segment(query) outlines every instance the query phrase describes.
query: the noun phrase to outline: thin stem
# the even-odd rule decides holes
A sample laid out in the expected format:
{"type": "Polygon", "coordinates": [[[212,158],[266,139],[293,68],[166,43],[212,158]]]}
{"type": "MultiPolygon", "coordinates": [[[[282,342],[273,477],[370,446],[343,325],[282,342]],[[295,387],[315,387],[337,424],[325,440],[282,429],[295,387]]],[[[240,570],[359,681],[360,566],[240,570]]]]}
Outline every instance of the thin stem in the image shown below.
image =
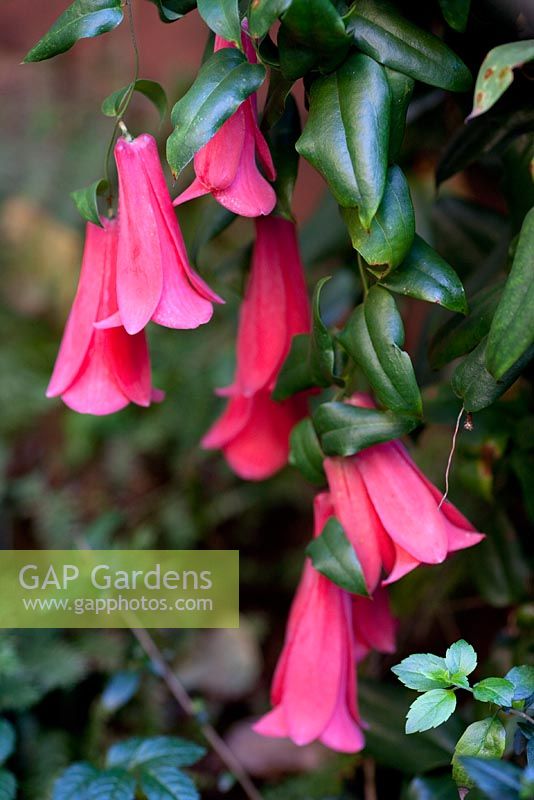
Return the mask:
{"type": "Polygon", "coordinates": [[[368,279],[363,260],[360,254],[361,253],[357,253],[357,259],[360,276],[363,291],[364,299],[367,295],[369,290],[368,279]]]}
{"type": "Polygon", "coordinates": [[[445,475],[445,491],[439,503],[438,507],[440,510],[447,497],[449,492],[449,479],[452,462],[456,447],[456,443],[461,420],[461,419],[465,409],[463,405],[457,418],[457,419],[453,435],[451,448],[448,459],[445,475]]]}
{"type": "Polygon", "coordinates": [[[517,709],[510,708],[505,711],[505,713],[522,718],[523,719],[532,725],[534,725],[534,718],[524,712],[517,709]]]}

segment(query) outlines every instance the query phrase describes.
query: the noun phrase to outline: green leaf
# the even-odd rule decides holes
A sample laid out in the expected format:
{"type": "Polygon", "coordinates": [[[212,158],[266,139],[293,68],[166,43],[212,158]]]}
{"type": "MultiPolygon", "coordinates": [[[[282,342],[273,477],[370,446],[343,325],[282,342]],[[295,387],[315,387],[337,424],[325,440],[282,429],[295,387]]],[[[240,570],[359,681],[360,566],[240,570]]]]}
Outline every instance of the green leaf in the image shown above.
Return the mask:
{"type": "Polygon", "coordinates": [[[395,162],[400,152],[404,137],[406,122],[406,115],[413,91],[415,83],[413,79],[402,73],[386,67],[386,76],[390,90],[391,101],[390,116],[389,157],[390,163],[395,162]]]}
{"type": "Polygon", "coordinates": [[[486,337],[479,344],[458,366],[453,374],[451,383],[453,390],[463,401],[465,409],[469,412],[480,411],[495,402],[516,380],[534,355],[534,348],[526,352],[523,358],[518,361],[500,380],[496,381],[486,368],[485,363],[486,337]]]}
{"type": "Polygon", "coordinates": [[[521,66],[534,58],[534,39],[504,44],[494,48],[488,53],[481,66],[476,80],[473,110],[467,119],[472,119],[490,109],[511,84],[514,78],[513,69],[521,66]]]}
{"type": "Polygon", "coordinates": [[[414,654],[406,658],[397,665],[390,669],[406,687],[419,691],[427,691],[431,689],[446,688],[450,686],[452,682],[445,659],[432,654],[414,654]]]}
{"type": "Polygon", "coordinates": [[[318,434],[323,451],[328,455],[350,456],[374,444],[393,440],[414,429],[418,425],[418,421],[405,416],[398,416],[390,412],[385,412],[374,409],[362,408],[339,402],[322,403],[314,414],[314,424],[318,434]]]}
{"type": "Polygon", "coordinates": [[[445,89],[456,91],[467,91],[471,84],[471,76],[466,66],[440,39],[421,29],[400,15],[396,9],[388,3],[381,0],[358,0],[351,9],[345,19],[347,30],[360,50],[377,61],[422,82],[445,89]]]}
{"type": "Polygon", "coordinates": [[[314,427],[310,418],[304,418],[291,430],[289,463],[298,469],[309,482],[316,485],[324,485],[326,480],[323,468],[323,462],[324,456],[314,427]]]}
{"type": "MultiPolygon", "coordinates": [[[[167,99],[166,94],[161,84],[155,81],[144,79],[139,79],[135,81],[134,90],[143,95],[153,103],[159,113],[161,121],[165,117],[167,110],[167,99]]],[[[110,117],[116,117],[121,114],[123,102],[125,98],[130,92],[132,84],[118,90],[106,97],[101,106],[102,113],[110,117]]]]}
{"type": "Polygon", "coordinates": [[[505,679],[512,683],[514,687],[513,701],[517,701],[524,700],[534,694],[534,667],[529,665],[523,665],[512,668],[505,676],[505,679]]]}
{"type": "Polygon", "coordinates": [[[96,225],[102,227],[98,205],[98,197],[105,194],[109,188],[109,183],[104,179],[99,179],[89,186],[85,188],[77,190],[70,194],[73,199],[82,218],[96,225]]]}
{"type": "Polygon", "coordinates": [[[475,785],[464,768],[460,760],[460,756],[474,756],[482,758],[501,758],[505,750],[506,736],[505,728],[500,720],[495,717],[490,717],[470,724],[458,741],[452,761],[452,770],[453,778],[459,786],[471,788],[475,785]]]}
{"type": "Polygon", "coordinates": [[[283,77],[293,82],[312,70],[316,64],[317,57],[313,50],[305,46],[294,41],[286,27],[282,25],[278,33],[277,42],[279,57],[279,66],[283,77]]]}
{"type": "Polygon", "coordinates": [[[434,250],[422,239],[416,235],[412,246],[404,261],[396,270],[380,280],[380,284],[391,291],[421,300],[438,304],[449,310],[466,314],[468,309],[463,286],[455,270],[434,250]]]}
{"type": "Polygon", "coordinates": [[[265,77],[265,69],[262,65],[249,63],[241,52],[235,48],[224,48],[212,54],[202,66],[193,84],[186,94],[175,104],[171,116],[174,129],[167,141],[167,158],[174,175],[178,174],[191,160],[197,151],[210,140],[229,117],[236,111],[240,104],[259,88],[265,77]]]}
{"type": "Polygon", "coordinates": [[[13,753],[15,745],[15,732],[11,723],[4,719],[0,719],[0,764],[3,764],[9,757],[13,753]]]}
{"type": "Polygon", "coordinates": [[[406,792],[402,794],[402,800],[458,800],[458,791],[455,784],[449,776],[442,776],[440,777],[417,777],[413,779],[407,788],[406,792]]]}
{"type": "Polygon", "coordinates": [[[120,24],[123,18],[123,13],[121,7],[121,0],[75,0],[58,18],[49,30],[27,54],[24,59],[25,63],[40,61],[51,58],[70,49],[80,38],[91,38],[112,30],[120,24]]]}
{"type": "Polygon", "coordinates": [[[458,357],[472,351],[487,334],[502,292],[502,283],[485,288],[476,294],[469,302],[470,310],[467,316],[458,314],[449,321],[437,331],[430,344],[429,357],[430,363],[433,369],[439,369],[458,357]]]}
{"type": "Polygon", "coordinates": [[[15,800],[17,789],[17,782],[14,775],[10,772],[0,768],[0,800],[15,800]]]}
{"type": "Polygon", "coordinates": [[[163,766],[156,769],[143,770],[141,774],[140,784],[141,788],[148,800],[199,800],[200,796],[192,780],[186,775],[180,771],[169,766],[163,766]]]}
{"type": "Polygon", "coordinates": [[[306,549],[307,555],[311,558],[314,568],[337,585],[351,593],[359,595],[369,596],[361,565],[353,547],[348,539],[342,526],[336,518],[331,517],[326,523],[324,528],[320,535],[311,542],[306,549]]]}
{"type": "Polygon", "coordinates": [[[280,402],[297,393],[313,387],[314,383],[310,365],[310,336],[306,334],[300,334],[293,337],[290,350],[280,371],[273,394],[273,399],[280,402]]]}
{"type": "Polygon", "coordinates": [[[90,785],[87,794],[87,800],[135,800],[136,781],[134,777],[122,770],[109,770],[100,772],[93,780],[90,785]]]}
{"type": "Polygon", "coordinates": [[[241,48],[241,24],[238,5],[238,0],[197,0],[198,12],[210,29],[227,41],[232,42],[241,48]]]}
{"type": "Polygon", "coordinates": [[[451,28],[459,32],[464,32],[468,22],[471,0],[439,0],[439,4],[444,18],[451,28]]]}
{"type": "Polygon", "coordinates": [[[292,0],[282,17],[282,32],[281,54],[281,67],[288,77],[297,78],[313,66],[318,66],[321,71],[331,71],[345,58],[350,46],[350,40],[347,35],[343,21],[331,0],[292,0]],[[302,66],[296,69],[284,58],[284,49],[288,57],[291,57],[290,49],[300,49],[303,57],[302,66]]]}
{"type": "Polygon", "coordinates": [[[456,696],[454,691],[443,689],[435,689],[426,692],[415,700],[410,707],[407,717],[406,726],[406,734],[420,732],[437,727],[447,720],[455,710],[456,704],[456,696]]]}
{"type": "Polygon", "coordinates": [[[200,223],[196,228],[193,240],[190,247],[190,254],[193,262],[197,261],[199,253],[203,246],[207,244],[219,235],[231,225],[236,218],[236,215],[211,198],[205,201],[206,207],[202,215],[200,223]]]}
{"type": "Polygon", "coordinates": [[[534,342],[534,277],[532,268],[534,248],[534,207],[526,216],[522,226],[510,274],[506,282],[503,293],[495,313],[488,336],[486,352],[486,365],[488,370],[496,379],[500,379],[523,355],[534,342]]]}
{"type": "Polygon", "coordinates": [[[107,767],[119,767],[129,770],[148,767],[154,764],[161,765],[169,765],[174,767],[189,766],[200,760],[206,752],[204,748],[189,741],[175,737],[163,736],[148,738],[135,737],[119,743],[110,748],[107,758],[107,767]]]}
{"type": "Polygon", "coordinates": [[[54,784],[52,796],[52,800],[88,800],[88,791],[91,784],[98,774],[98,770],[89,764],[85,763],[76,763],[71,766],[58,778],[54,784]]]}
{"type": "Polygon", "coordinates": [[[280,118],[268,132],[268,139],[271,153],[276,170],[276,178],[274,186],[277,197],[277,205],[273,213],[292,221],[292,201],[293,191],[297,175],[299,158],[295,148],[296,143],[301,131],[301,125],[298,107],[293,97],[290,93],[286,99],[284,111],[280,118]]]}
{"type": "Polygon", "coordinates": [[[396,165],[388,170],[382,201],[368,229],[361,225],[357,208],[341,208],[341,213],[349,231],[353,246],[363,257],[368,265],[375,266],[369,270],[378,277],[385,275],[402,262],[412,246],[415,234],[415,217],[408,184],[402,170],[396,165]]]}
{"type": "Polygon", "coordinates": [[[505,679],[491,677],[474,684],[473,689],[474,697],[478,700],[484,702],[490,702],[505,707],[511,707],[514,693],[514,684],[505,679]]]}
{"type": "Polygon", "coordinates": [[[251,0],[247,17],[249,25],[249,31],[251,36],[258,38],[264,37],[274,23],[287,9],[291,5],[291,0],[251,0]]]}
{"type": "Polygon", "coordinates": [[[127,704],[137,692],[140,685],[140,676],[139,672],[129,671],[121,671],[114,674],[109,680],[104,690],[100,699],[101,706],[108,712],[112,713],[127,704]]]}
{"type": "Polygon", "coordinates": [[[404,331],[402,321],[393,298],[387,290],[375,285],[369,291],[364,303],[356,308],[338,339],[364,373],[379,401],[392,411],[415,417],[422,416],[422,401],[409,354],[401,349],[404,342],[404,331]]]}
{"type": "Polygon", "coordinates": [[[386,180],[389,139],[390,92],[384,68],[363,54],[355,54],[348,58],[336,73],[315,81],[311,88],[309,116],[302,135],[296,144],[298,152],[322,174],[341,207],[357,207],[362,225],[368,228],[381,202],[386,180]]]}
{"type": "Polygon", "coordinates": [[[477,665],[477,654],[473,647],[463,639],[461,639],[451,645],[447,650],[445,660],[448,671],[453,675],[467,676],[473,672],[477,665]]]}
{"type": "Polygon", "coordinates": [[[461,764],[475,785],[491,800],[518,800],[521,783],[521,770],[517,767],[504,761],[493,759],[478,758],[469,756],[464,756],[459,758],[461,764]]]}
{"type": "Polygon", "coordinates": [[[195,8],[197,4],[196,0],[149,0],[157,6],[161,20],[166,23],[171,23],[179,19],[190,11],[195,8]]]}
{"type": "Polygon", "coordinates": [[[321,293],[324,286],[331,278],[326,276],[318,282],[315,288],[312,300],[312,329],[310,341],[310,370],[315,385],[322,386],[330,386],[334,381],[334,361],[335,357],[332,337],[321,317],[320,304],[321,293]]]}

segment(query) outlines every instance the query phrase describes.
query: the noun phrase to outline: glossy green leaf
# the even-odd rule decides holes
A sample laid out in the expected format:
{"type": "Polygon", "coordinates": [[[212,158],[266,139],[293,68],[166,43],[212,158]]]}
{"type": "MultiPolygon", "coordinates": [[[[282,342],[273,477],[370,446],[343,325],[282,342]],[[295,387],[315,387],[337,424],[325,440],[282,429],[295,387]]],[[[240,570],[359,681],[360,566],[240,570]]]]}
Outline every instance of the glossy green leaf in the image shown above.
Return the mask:
{"type": "Polygon", "coordinates": [[[503,724],[497,717],[492,716],[469,725],[458,741],[452,761],[452,771],[453,777],[457,784],[462,787],[471,788],[475,785],[464,768],[460,760],[460,756],[474,756],[482,758],[501,758],[505,750],[506,734],[503,724]]]}
{"type": "Polygon", "coordinates": [[[334,381],[334,361],[335,357],[333,339],[322,319],[320,306],[322,289],[331,277],[325,277],[318,282],[315,288],[312,303],[312,329],[310,341],[310,367],[315,386],[330,386],[334,381]]]}
{"type": "Polygon", "coordinates": [[[362,54],[356,54],[347,59],[336,73],[315,81],[311,89],[309,116],[302,135],[297,143],[297,151],[322,174],[339,204],[344,207],[357,207],[362,225],[368,228],[381,202],[386,180],[389,137],[390,93],[385,70],[371,59],[362,54]]]}
{"type": "Polygon", "coordinates": [[[200,760],[206,752],[204,748],[190,741],[170,736],[158,736],[150,738],[134,737],[113,745],[108,752],[107,761],[107,766],[111,768],[118,767],[129,770],[165,765],[170,765],[174,767],[190,766],[200,760]]]}
{"type": "Polygon", "coordinates": [[[115,28],[121,23],[123,16],[121,0],[75,0],[58,18],[47,32],[27,54],[24,59],[25,63],[40,61],[51,58],[68,50],[80,39],[96,37],[115,28]]]}
{"type": "Polygon", "coordinates": [[[473,109],[468,119],[471,119],[482,114],[492,107],[499,98],[511,84],[514,77],[513,70],[534,58],[534,39],[500,45],[494,48],[488,53],[481,66],[476,80],[473,109]]]}
{"type": "Polygon", "coordinates": [[[324,485],[326,481],[323,466],[324,455],[321,449],[317,434],[310,418],[305,418],[294,427],[290,436],[290,448],[289,463],[298,469],[309,482],[316,485],[324,485]]]}
{"type": "Polygon", "coordinates": [[[249,63],[241,52],[235,48],[224,48],[211,55],[201,68],[191,88],[174,106],[171,117],[174,129],[167,141],[167,158],[173,174],[177,175],[191,160],[197,151],[210,140],[224,123],[237,109],[242,102],[259,88],[265,77],[265,69],[262,65],[249,63]]]}
{"type": "Polygon", "coordinates": [[[426,691],[439,688],[446,688],[451,686],[451,679],[445,659],[430,653],[412,654],[390,669],[406,687],[420,691],[426,691]]]}
{"type": "Polygon", "coordinates": [[[458,357],[472,351],[488,332],[502,292],[502,284],[498,283],[484,289],[475,295],[469,302],[470,310],[468,316],[458,314],[450,320],[437,331],[430,344],[429,357],[431,365],[434,369],[439,369],[458,357]]]}
{"type": "MultiPolygon", "coordinates": [[[[153,103],[159,113],[161,120],[165,117],[167,110],[167,99],[166,94],[161,84],[155,81],[143,79],[139,79],[135,82],[134,91],[142,94],[153,103]]],[[[131,83],[129,85],[118,90],[106,97],[101,106],[102,113],[110,117],[116,117],[120,115],[122,111],[122,106],[125,98],[131,90],[131,83]]]]}
{"type": "Polygon", "coordinates": [[[151,768],[148,770],[143,769],[140,776],[140,786],[147,800],[200,800],[200,796],[191,778],[179,770],[169,766],[160,766],[155,769],[151,768]]]}
{"type": "Polygon", "coordinates": [[[503,678],[495,678],[491,677],[478,682],[473,687],[473,694],[476,699],[483,702],[489,702],[506,707],[511,707],[514,693],[514,685],[509,681],[503,678]]]}
{"type": "Polygon", "coordinates": [[[369,596],[364,577],[362,568],[354,549],[349,541],[341,524],[336,518],[331,517],[326,523],[324,528],[320,535],[311,542],[306,549],[307,555],[311,558],[314,568],[334,583],[350,593],[360,595],[369,596]]]}
{"type": "MultiPolygon", "coordinates": [[[[14,775],[10,772],[0,768],[0,800],[15,800],[17,791],[17,782],[14,775]]],[[[80,797],[78,800],[82,800],[80,797]]]]}
{"type": "Polygon", "coordinates": [[[212,31],[226,40],[235,44],[241,49],[241,24],[238,5],[238,0],[197,0],[198,11],[200,15],[212,31]]]}
{"type": "Polygon", "coordinates": [[[534,694],[534,666],[527,665],[515,666],[505,675],[505,679],[512,683],[514,687],[513,701],[517,701],[524,700],[534,694]]]}
{"type": "Polygon", "coordinates": [[[52,795],[52,800],[88,800],[88,791],[91,784],[98,774],[98,770],[89,764],[85,763],[77,763],[72,765],[58,778],[54,784],[52,795]]]}
{"type": "Polygon", "coordinates": [[[273,213],[292,221],[292,196],[298,170],[298,154],[295,148],[295,144],[301,132],[301,127],[299,111],[293,96],[289,94],[286,99],[285,106],[282,116],[268,132],[268,139],[271,153],[276,170],[276,178],[274,186],[277,197],[277,204],[273,213]]]}
{"type": "Polygon", "coordinates": [[[312,70],[316,64],[317,60],[317,56],[312,49],[303,44],[300,44],[295,41],[286,27],[282,25],[278,33],[277,40],[279,59],[279,65],[283,77],[293,82],[302,77],[312,70]]]}
{"type": "Polygon", "coordinates": [[[135,800],[136,792],[136,779],[123,770],[106,770],[99,773],[93,780],[88,788],[87,795],[87,800],[135,800]]]}
{"type": "Polygon", "coordinates": [[[407,715],[406,728],[406,734],[424,731],[433,728],[437,727],[447,720],[452,714],[456,707],[456,696],[453,690],[439,689],[432,689],[419,696],[412,704],[407,715]]]}
{"type": "MultiPolygon", "coordinates": [[[[282,17],[282,31],[288,45],[299,48],[303,51],[304,59],[313,59],[306,71],[313,65],[318,67],[322,71],[331,71],[345,58],[350,46],[350,40],[347,35],[343,21],[333,4],[330,0],[292,0],[282,17]]],[[[290,77],[299,77],[293,68],[288,74],[287,63],[284,69],[284,59],[281,54],[281,63],[282,69],[290,77]]],[[[300,75],[305,74],[299,69],[300,75]]]]}
{"type": "Polygon", "coordinates": [[[153,4],[157,6],[161,20],[166,23],[171,23],[176,21],[196,7],[197,3],[196,0],[150,0],[153,4]]]}
{"type": "Polygon", "coordinates": [[[262,118],[262,129],[267,131],[277,124],[285,112],[286,103],[290,95],[290,91],[293,85],[293,81],[285,78],[278,69],[273,69],[270,74],[269,85],[262,118]]]}
{"type": "Polygon", "coordinates": [[[467,25],[470,10],[471,0],[439,0],[439,4],[444,18],[451,28],[459,32],[464,32],[467,25]]]}
{"type": "Polygon", "coordinates": [[[374,409],[356,407],[345,403],[337,402],[328,402],[320,405],[314,415],[314,424],[318,434],[323,451],[328,455],[350,456],[372,445],[396,439],[414,429],[418,424],[417,420],[404,416],[399,416],[389,412],[385,412],[374,409]]]}
{"type": "Polygon", "coordinates": [[[96,225],[102,227],[100,215],[98,207],[98,197],[105,195],[109,188],[108,182],[104,179],[99,179],[89,186],[85,188],[77,190],[70,194],[73,199],[82,218],[96,225]]]}
{"type": "Polygon", "coordinates": [[[405,18],[390,4],[381,0],[357,0],[345,18],[347,30],[360,50],[377,61],[422,82],[453,91],[467,91],[471,84],[471,76],[466,66],[440,39],[421,29],[405,18]]]}
{"type": "Polygon", "coordinates": [[[391,100],[390,115],[390,126],[389,159],[390,163],[395,162],[400,152],[405,133],[406,121],[406,116],[412,95],[415,82],[412,78],[398,71],[386,67],[386,75],[390,91],[391,100]]]}
{"type": "Polygon", "coordinates": [[[438,304],[449,310],[466,314],[468,310],[463,285],[454,269],[432,248],[416,234],[413,244],[402,264],[395,270],[380,280],[380,284],[391,291],[421,300],[438,304]]]}
{"type": "Polygon", "coordinates": [[[472,780],[475,786],[481,790],[489,800],[518,800],[521,786],[521,770],[514,765],[501,760],[463,756],[459,758],[462,766],[472,780]]]}
{"type": "Polygon", "coordinates": [[[516,380],[534,355],[534,348],[529,349],[524,355],[501,379],[497,380],[489,373],[485,365],[486,337],[479,344],[458,366],[453,374],[451,384],[454,391],[463,401],[466,411],[470,412],[479,411],[495,402],[516,380]]]}
{"type": "Polygon", "coordinates": [[[300,334],[293,337],[290,350],[280,371],[273,394],[273,399],[280,402],[297,393],[313,387],[314,383],[310,365],[310,336],[306,334],[300,334]]]}
{"type": "Polygon", "coordinates": [[[461,675],[466,676],[472,673],[477,665],[477,653],[471,645],[462,639],[454,643],[447,649],[445,659],[447,668],[452,675],[461,675]]]}
{"type": "Polygon", "coordinates": [[[532,208],[524,219],[510,274],[506,282],[503,293],[498,305],[489,331],[486,352],[486,365],[488,370],[496,379],[500,379],[523,355],[534,343],[534,274],[533,270],[534,254],[534,208],[532,208]]]}
{"type": "Polygon", "coordinates": [[[364,373],[380,403],[392,411],[415,417],[422,416],[422,401],[410,357],[402,348],[404,341],[404,330],[401,318],[392,295],[386,290],[378,286],[372,286],[363,304],[356,308],[338,338],[340,342],[364,373]]]}
{"type": "Polygon", "coordinates": [[[369,228],[365,228],[360,222],[357,208],[342,208],[341,212],[350,234],[353,246],[363,257],[368,265],[375,266],[369,270],[379,277],[385,275],[400,264],[407,255],[413,243],[415,234],[415,217],[408,184],[402,170],[397,166],[391,166],[388,171],[382,200],[369,228]]]}
{"type": "Polygon", "coordinates": [[[10,756],[13,753],[15,745],[15,732],[11,723],[4,719],[0,719],[0,764],[3,764],[10,756]]]}
{"type": "Polygon", "coordinates": [[[291,5],[291,0],[251,0],[247,17],[251,36],[259,38],[265,36],[274,23],[287,9],[291,5]]]}
{"type": "Polygon", "coordinates": [[[402,795],[401,800],[458,800],[458,790],[453,780],[448,776],[442,776],[438,777],[417,777],[412,780],[406,790],[402,795]]]}

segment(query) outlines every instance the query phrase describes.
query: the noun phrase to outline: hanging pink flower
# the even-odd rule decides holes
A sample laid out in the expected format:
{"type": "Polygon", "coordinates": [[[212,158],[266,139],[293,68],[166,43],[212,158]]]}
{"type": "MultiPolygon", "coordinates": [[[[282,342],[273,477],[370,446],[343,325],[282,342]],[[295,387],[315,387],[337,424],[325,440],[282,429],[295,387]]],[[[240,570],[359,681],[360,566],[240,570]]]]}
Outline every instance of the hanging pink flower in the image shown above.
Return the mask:
{"type": "Polygon", "coordinates": [[[115,291],[118,229],[117,220],[103,220],[103,229],[88,222],[86,230],[86,240],[78,289],[66,326],[51,380],[47,390],[47,397],[61,396],[66,405],[78,412],[99,415],[108,414],[123,408],[131,402],[147,407],[152,400],[161,399],[163,394],[152,388],[150,362],[145,336],[142,332],[130,336],[121,326],[101,331],[93,326],[98,319],[112,315],[118,310],[115,291]]]}
{"type": "Polygon", "coordinates": [[[117,288],[118,312],[112,318],[101,321],[101,328],[121,324],[132,335],[143,329],[150,320],[167,327],[189,330],[209,321],[213,312],[213,302],[224,302],[207,285],[190,266],[184,242],[172,205],[154,138],[146,133],[133,140],[121,138],[116,142],[115,153],[119,182],[119,236],[117,262],[117,288]]]}
{"type": "MultiPolygon", "coordinates": [[[[254,731],[267,736],[288,737],[300,746],[318,739],[332,749],[343,752],[355,752],[363,749],[364,741],[361,721],[356,703],[355,643],[352,622],[351,596],[317,572],[308,560],[289,615],[284,647],[274,677],[271,694],[274,709],[254,724],[254,731]]],[[[327,519],[333,512],[328,494],[322,492],[315,499],[315,536],[321,532],[327,519]]]]}
{"type": "Polygon", "coordinates": [[[287,463],[290,431],[295,424],[306,415],[306,401],[303,395],[297,395],[279,404],[271,399],[271,393],[282,365],[289,351],[293,336],[308,331],[310,326],[309,304],[294,224],[276,216],[256,219],[256,238],[250,276],[240,314],[237,344],[237,365],[234,383],[219,393],[229,397],[227,409],[202,440],[203,447],[211,449],[222,448],[231,468],[243,478],[257,480],[270,476],[287,463]]]}
{"type": "Polygon", "coordinates": [[[396,649],[396,640],[397,622],[391,613],[388,594],[386,588],[378,586],[372,597],[352,596],[353,627],[355,640],[355,657],[357,662],[361,661],[370,651],[376,651],[382,653],[394,653],[396,649]]]}
{"type": "MultiPolygon", "coordinates": [[[[273,188],[258,170],[257,158],[268,180],[273,181],[276,175],[271,155],[267,143],[258,126],[255,95],[246,99],[205,146],[198,151],[194,158],[195,179],[191,185],[174,200],[176,205],[209,193],[222,205],[238,215],[252,217],[270,214],[276,203],[276,196],[273,188]]],[[[257,61],[254,49],[245,33],[243,42],[248,60],[253,64],[257,61]]],[[[216,35],[214,51],[235,45],[216,35]]]]}
{"type": "MultiPolygon", "coordinates": [[[[387,577],[384,583],[389,584],[399,579],[420,564],[435,564],[443,562],[450,552],[473,546],[484,538],[450,502],[444,502],[439,508],[441,493],[416,466],[401,442],[395,441],[372,446],[349,458],[326,458],[324,464],[336,516],[343,526],[360,560],[369,591],[373,593],[384,571],[387,577]]],[[[368,398],[356,394],[351,400],[355,405],[369,406],[368,398]]]]}

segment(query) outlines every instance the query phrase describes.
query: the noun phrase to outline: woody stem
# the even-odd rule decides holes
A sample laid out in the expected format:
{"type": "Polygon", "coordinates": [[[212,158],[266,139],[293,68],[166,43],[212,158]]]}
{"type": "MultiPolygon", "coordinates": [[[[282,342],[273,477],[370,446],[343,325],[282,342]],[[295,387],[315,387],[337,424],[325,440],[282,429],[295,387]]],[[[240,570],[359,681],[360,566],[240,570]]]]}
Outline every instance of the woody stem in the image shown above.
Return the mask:
{"type": "Polygon", "coordinates": [[[364,298],[367,296],[369,288],[368,284],[368,280],[366,272],[364,263],[360,253],[357,253],[357,259],[360,276],[364,298]]]}

